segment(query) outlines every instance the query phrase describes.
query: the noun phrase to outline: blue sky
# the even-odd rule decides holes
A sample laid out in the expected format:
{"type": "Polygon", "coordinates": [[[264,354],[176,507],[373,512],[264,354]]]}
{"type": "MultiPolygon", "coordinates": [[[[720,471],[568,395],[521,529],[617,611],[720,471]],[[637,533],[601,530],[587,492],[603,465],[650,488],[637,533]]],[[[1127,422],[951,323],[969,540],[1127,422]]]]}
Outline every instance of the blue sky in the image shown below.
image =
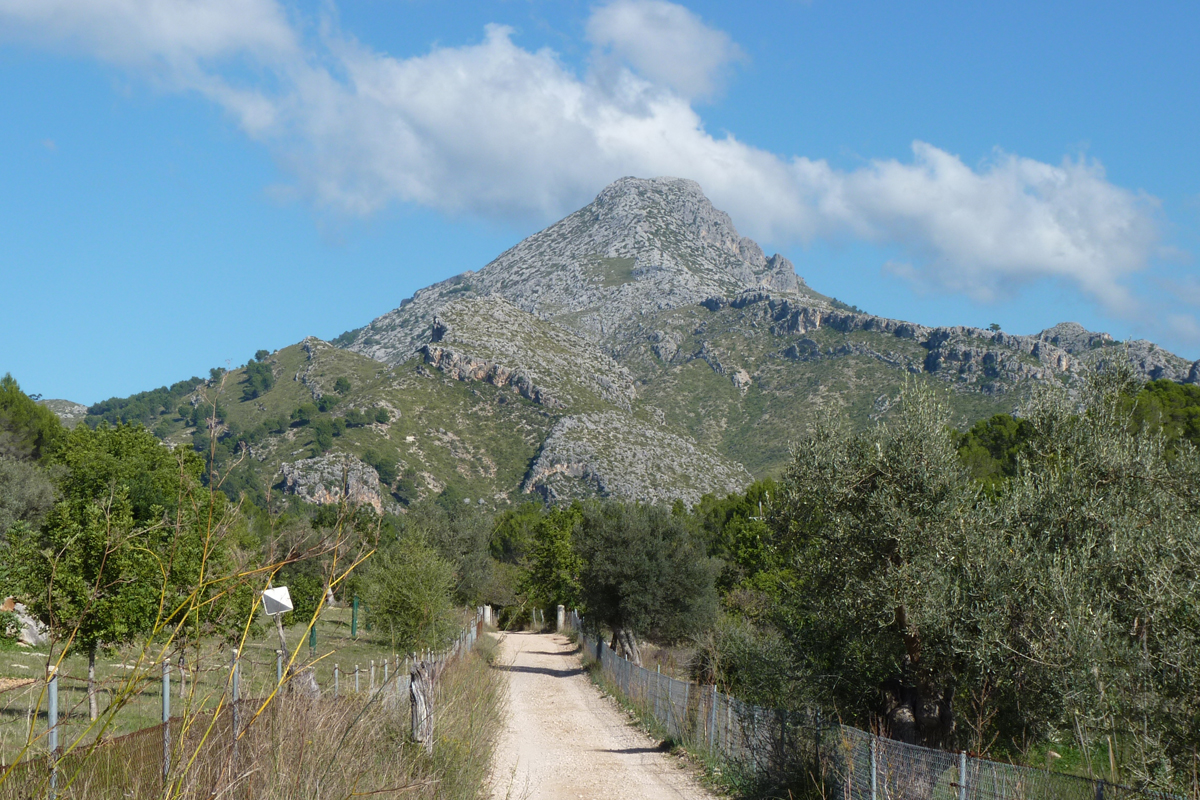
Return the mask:
{"type": "Polygon", "coordinates": [[[1008,3],[1004,4],[812,2],[674,4],[660,1],[462,3],[235,0],[0,0],[0,262],[5,288],[0,307],[0,371],[11,371],[27,391],[89,403],[162,385],[315,335],[328,339],[384,313],[422,286],[485,263],[505,248],[583,204],[617,176],[673,174],[696,179],[745,234],[790,257],[811,286],[875,313],[931,324],[1001,324],[1008,332],[1032,333],[1066,319],[1125,338],[1150,338],[1189,358],[1200,357],[1196,255],[1200,250],[1200,68],[1200,7],[1193,3],[1008,3]]]}

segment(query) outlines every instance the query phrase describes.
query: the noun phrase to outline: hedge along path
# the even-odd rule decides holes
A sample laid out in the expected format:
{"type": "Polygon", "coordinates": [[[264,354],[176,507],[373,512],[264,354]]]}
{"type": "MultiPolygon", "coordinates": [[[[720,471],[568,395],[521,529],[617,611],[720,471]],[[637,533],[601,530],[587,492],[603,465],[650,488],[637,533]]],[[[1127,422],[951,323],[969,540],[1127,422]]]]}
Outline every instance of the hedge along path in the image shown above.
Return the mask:
{"type": "Polygon", "coordinates": [[[613,800],[617,798],[638,798],[644,800],[707,800],[714,796],[702,788],[677,759],[659,749],[659,743],[632,726],[629,719],[612,700],[603,696],[584,673],[576,647],[563,636],[556,634],[510,633],[502,636],[497,668],[508,672],[510,685],[508,717],[495,753],[491,790],[493,800],[613,800]]]}

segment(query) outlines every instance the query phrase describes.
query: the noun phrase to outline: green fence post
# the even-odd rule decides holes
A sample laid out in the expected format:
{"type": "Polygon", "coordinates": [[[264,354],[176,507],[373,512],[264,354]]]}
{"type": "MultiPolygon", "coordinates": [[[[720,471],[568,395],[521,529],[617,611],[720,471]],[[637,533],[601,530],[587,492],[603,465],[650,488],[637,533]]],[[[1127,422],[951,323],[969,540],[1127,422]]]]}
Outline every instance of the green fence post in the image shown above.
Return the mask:
{"type": "Polygon", "coordinates": [[[359,598],[355,595],[352,600],[352,609],[351,632],[352,638],[357,638],[358,617],[359,607],[359,598]]]}
{"type": "Polygon", "coordinates": [[[315,654],[317,642],[315,621],[309,632],[309,638],[310,658],[315,658],[315,654]]]}

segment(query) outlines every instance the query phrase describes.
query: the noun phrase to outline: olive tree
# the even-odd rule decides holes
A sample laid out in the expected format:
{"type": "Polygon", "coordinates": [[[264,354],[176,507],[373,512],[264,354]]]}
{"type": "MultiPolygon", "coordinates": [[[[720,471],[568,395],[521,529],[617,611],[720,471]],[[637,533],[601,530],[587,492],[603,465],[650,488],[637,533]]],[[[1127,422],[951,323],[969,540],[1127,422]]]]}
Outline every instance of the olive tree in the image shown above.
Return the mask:
{"type": "Polygon", "coordinates": [[[634,663],[641,663],[636,641],[638,636],[668,640],[681,639],[709,626],[715,618],[717,600],[714,585],[716,564],[708,555],[690,517],[674,515],[662,508],[644,505],[628,505],[614,500],[584,505],[578,529],[577,549],[583,564],[579,573],[580,597],[589,620],[612,628],[614,647],[624,650],[634,663]]]}
{"type": "Polygon", "coordinates": [[[781,624],[795,644],[814,691],[821,699],[858,718],[872,716],[897,739],[927,745],[944,744],[955,728],[953,708],[957,672],[956,610],[945,601],[953,592],[953,573],[945,568],[963,555],[964,519],[976,502],[976,490],[959,459],[946,405],[929,389],[916,385],[906,388],[890,421],[865,432],[852,432],[839,417],[825,417],[796,446],[795,455],[782,480],[773,520],[780,545],[794,572],[795,589],[780,610],[781,624]]]}

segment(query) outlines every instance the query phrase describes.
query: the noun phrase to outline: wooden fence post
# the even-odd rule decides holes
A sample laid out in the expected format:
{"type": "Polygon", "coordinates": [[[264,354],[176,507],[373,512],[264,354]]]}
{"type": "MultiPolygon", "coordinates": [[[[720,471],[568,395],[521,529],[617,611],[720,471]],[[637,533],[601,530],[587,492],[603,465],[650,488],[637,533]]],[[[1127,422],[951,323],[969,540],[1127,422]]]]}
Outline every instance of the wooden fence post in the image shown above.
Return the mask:
{"type": "Polygon", "coordinates": [[[432,753],[433,745],[433,712],[432,705],[433,693],[434,665],[426,660],[414,661],[410,677],[411,734],[414,741],[422,746],[426,753],[432,753]]]}

